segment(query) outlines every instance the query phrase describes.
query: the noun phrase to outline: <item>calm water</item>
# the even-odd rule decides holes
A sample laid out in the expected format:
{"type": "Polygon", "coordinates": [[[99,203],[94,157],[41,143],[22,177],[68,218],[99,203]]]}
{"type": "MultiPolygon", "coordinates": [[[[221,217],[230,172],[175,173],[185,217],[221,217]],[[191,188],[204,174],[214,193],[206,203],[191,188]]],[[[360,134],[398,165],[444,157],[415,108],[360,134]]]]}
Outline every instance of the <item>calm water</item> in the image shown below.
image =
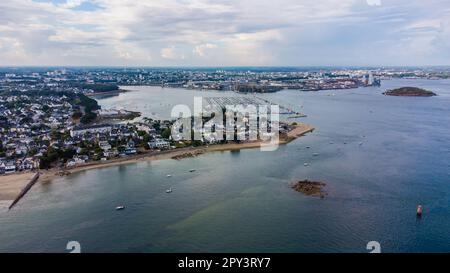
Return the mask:
{"type": "MultiPolygon", "coordinates": [[[[301,107],[308,117],[300,120],[315,125],[316,131],[272,152],[262,152],[257,149],[237,152],[218,152],[180,161],[170,160],[138,163],[83,172],[57,180],[47,185],[37,184],[13,211],[0,211],[0,252],[65,252],[66,242],[73,240],[79,241],[84,252],[366,252],[367,241],[380,241],[383,252],[450,252],[450,81],[397,80],[383,82],[383,88],[366,88],[354,90],[311,92],[287,91],[262,96],[279,103],[301,107]],[[290,189],[288,183],[305,178],[326,181],[329,196],[323,200],[304,196],[290,189]],[[441,96],[430,98],[385,97],[381,95],[384,89],[406,85],[425,87],[437,92],[441,96]],[[424,216],[420,221],[415,218],[415,210],[418,203],[424,205],[424,216]],[[114,207],[122,203],[127,209],[117,212],[114,207]],[[164,193],[169,187],[173,187],[173,194],[164,193]],[[197,170],[194,174],[187,171],[193,168],[197,170]]],[[[230,93],[190,91],[155,87],[137,87],[135,91],[99,100],[105,107],[122,106],[163,118],[169,116],[171,105],[191,102],[194,95],[215,96],[236,94],[230,93]]]]}

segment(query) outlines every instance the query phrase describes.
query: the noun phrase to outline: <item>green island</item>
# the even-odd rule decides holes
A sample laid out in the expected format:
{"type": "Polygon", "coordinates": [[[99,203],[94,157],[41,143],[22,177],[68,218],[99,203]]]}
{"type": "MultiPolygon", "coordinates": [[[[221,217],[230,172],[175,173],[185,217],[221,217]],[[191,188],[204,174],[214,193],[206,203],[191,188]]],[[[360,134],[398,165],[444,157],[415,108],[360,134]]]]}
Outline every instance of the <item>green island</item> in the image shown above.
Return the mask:
{"type": "Polygon", "coordinates": [[[421,97],[425,97],[438,96],[434,92],[427,90],[415,87],[401,87],[403,88],[392,89],[387,91],[383,93],[384,95],[393,96],[402,96],[421,97]]]}

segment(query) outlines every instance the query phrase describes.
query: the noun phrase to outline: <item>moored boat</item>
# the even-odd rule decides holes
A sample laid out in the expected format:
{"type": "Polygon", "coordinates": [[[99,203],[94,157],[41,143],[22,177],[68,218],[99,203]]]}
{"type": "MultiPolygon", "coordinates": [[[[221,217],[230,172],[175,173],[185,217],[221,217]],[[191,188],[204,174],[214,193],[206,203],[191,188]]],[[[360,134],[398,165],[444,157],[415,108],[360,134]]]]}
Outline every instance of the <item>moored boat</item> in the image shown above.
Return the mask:
{"type": "Polygon", "coordinates": [[[417,208],[416,212],[417,216],[417,217],[421,217],[423,212],[423,209],[421,205],[418,205],[417,208]]]}

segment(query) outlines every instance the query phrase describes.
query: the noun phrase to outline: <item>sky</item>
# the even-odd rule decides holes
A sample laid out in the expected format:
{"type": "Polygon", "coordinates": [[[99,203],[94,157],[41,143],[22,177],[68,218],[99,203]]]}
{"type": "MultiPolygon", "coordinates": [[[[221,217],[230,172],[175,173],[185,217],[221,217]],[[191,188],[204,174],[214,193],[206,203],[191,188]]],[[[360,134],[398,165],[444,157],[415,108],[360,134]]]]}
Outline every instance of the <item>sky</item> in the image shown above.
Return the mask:
{"type": "Polygon", "coordinates": [[[450,0],[444,0],[215,0],[35,0],[9,0],[0,2],[0,66],[185,66],[399,66],[450,65],[450,0]]]}

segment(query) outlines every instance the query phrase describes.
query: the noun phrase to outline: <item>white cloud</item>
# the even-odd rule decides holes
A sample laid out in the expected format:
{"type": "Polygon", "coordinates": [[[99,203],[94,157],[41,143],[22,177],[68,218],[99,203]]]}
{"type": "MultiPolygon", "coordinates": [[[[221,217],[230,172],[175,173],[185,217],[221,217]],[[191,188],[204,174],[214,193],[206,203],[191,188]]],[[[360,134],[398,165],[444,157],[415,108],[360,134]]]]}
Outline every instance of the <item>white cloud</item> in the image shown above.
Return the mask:
{"type": "Polygon", "coordinates": [[[432,64],[442,60],[449,50],[449,29],[450,3],[444,0],[398,0],[394,3],[386,1],[376,8],[368,6],[380,4],[381,0],[282,0],[278,1],[260,0],[203,0],[183,1],[171,0],[149,1],[121,0],[69,0],[61,4],[28,0],[0,1],[0,33],[2,49],[0,53],[0,65],[59,65],[82,64],[88,65],[117,64],[173,65],[180,61],[185,65],[279,65],[338,64],[344,56],[351,65],[356,56],[364,56],[366,64],[383,60],[402,63],[405,58],[397,58],[387,53],[397,49],[402,41],[414,42],[414,49],[409,51],[427,57],[419,58],[432,64]],[[378,55],[366,56],[365,52],[373,45],[383,44],[384,50],[379,50],[378,55]],[[91,1],[98,8],[78,10],[73,9],[91,1]],[[5,38],[12,44],[7,45],[5,38]]]}
{"type": "Polygon", "coordinates": [[[58,5],[59,6],[63,8],[74,8],[79,6],[85,2],[87,1],[85,0],[67,0],[66,2],[58,5]]]}
{"type": "Polygon", "coordinates": [[[217,45],[209,43],[204,44],[198,45],[193,49],[194,54],[199,55],[197,56],[203,57],[207,54],[206,53],[209,49],[213,49],[217,48],[217,45]]]}
{"type": "Polygon", "coordinates": [[[162,48],[160,52],[161,53],[161,57],[165,59],[173,60],[184,59],[185,57],[185,56],[177,52],[177,51],[174,46],[169,46],[171,47],[162,48]]]}
{"type": "Polygon", "coordinates": [[[368,5],[371,6],[381,6],[382,3],[381,0],[366,0],[368,5]]]}

